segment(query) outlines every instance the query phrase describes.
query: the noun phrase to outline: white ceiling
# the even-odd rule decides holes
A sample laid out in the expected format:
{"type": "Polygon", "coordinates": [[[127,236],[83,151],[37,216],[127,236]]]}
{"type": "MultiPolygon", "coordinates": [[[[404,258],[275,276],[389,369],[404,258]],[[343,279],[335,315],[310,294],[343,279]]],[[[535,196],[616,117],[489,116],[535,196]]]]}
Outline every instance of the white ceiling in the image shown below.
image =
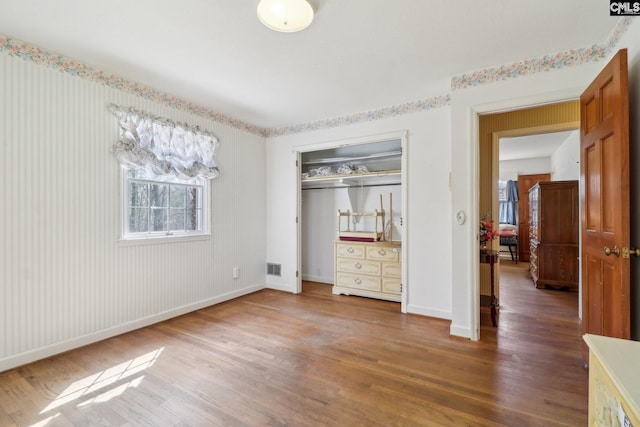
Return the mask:
{"type": "MultiPolygon", "coordinates": [[[[500,138],[499,145],[499,161],[510,160],[518,160],[525,159],[549,157],[573,134],[580,132],[577,130],[566,131],[507,138],[500,138]]],[[[579,139],[579,134],[575,136],[579,139]]]]}
{"type": "Polygon", "coordinates": [[[310,0],[315,10],[315,21],[304,31],[290,34],[278,33],[265,28],[256,17],[257,0],[0,0],[0,32],[77,60],[106,72],[116,74],[253,125],[270,128],[299,124],[377,109],[446,94],[450,91],[450,76],[605,42],[617,21],[609,16],[608,3],[601,0],[310,0]]]}

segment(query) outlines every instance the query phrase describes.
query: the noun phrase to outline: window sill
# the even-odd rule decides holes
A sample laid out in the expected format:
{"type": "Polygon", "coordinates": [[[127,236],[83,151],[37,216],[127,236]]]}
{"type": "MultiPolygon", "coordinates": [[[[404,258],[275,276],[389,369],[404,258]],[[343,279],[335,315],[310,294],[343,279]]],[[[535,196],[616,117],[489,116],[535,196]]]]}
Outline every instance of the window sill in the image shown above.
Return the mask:
{"type": "Polygon", "coordinates": [[[189,235],[185,235],[165,236],[167,235],[152,237],[128,238],[121,238],[118,242],[118,247],[125,247],[147,245],[152,245],[176,243],[180,243],[198,241],[205,241],[210,240],[212,234],[208,234],[189,235]]]}

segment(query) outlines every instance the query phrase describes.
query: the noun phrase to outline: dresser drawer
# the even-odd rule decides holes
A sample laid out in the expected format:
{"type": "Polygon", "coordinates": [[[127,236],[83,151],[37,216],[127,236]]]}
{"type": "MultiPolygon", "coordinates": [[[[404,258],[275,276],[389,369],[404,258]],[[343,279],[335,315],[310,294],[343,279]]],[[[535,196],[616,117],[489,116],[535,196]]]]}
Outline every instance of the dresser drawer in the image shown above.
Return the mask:
{"type": "Polygon", "coordinates": [[[382,280],[382,292],[396,294],[400,295],[401,291],[401,278],[391,278],[383,277],[382,280]]]}
{"type": "Polygon", "coordinates": [[[386,261],[398,261],[398,253],[393,251],[393,247],[376,246],[370,245],[372,246],[366,246],[366,255],[367,259],[373,260],[386,261]]]}
{"type": "Polygon", "coordinates": [[[382,276],[389,277],[400,278],[402,277],[401,264],[398,262],[382,262],[382,276]]]}
{"type": "Polygon", "coordinates": [[[381,266],[380,262],[361,260],[354,259],[348,258],[336,258],[336,268],[338,271],[379,276],[381,273],[381,266]]]}
{"type": "Polygon", "coordinates": [[[345,257],[359,259],[365,259],[365,245],[348,244],[338,243],[336,245],[336,257],[345,257]]]}
{"type": "Polygon", "coordinates": [[[389,242],[357,242],[336,240],[334,244],[334,284],[332,292],[335,295],[354,295],[380,299],[389,301],[400,302],[401,298],[401,286],[402,274],[400,248],[400,244],[389,242]]]}
{"type": "Polygon", "coordinates": [[[339,272],[336,275],[336,284],[334,285],[345,287],[368,290],[373,291],[381,291],[381,283],[379,277],[370,276],[355,274],[339,272]]]}

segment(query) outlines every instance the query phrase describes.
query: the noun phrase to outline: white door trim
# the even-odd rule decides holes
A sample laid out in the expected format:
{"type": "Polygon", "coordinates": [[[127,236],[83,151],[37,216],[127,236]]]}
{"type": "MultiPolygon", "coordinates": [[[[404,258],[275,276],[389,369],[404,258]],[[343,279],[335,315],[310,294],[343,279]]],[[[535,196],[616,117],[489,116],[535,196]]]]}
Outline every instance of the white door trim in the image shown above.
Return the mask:
{"type": "Polygon", "coordinates": [[[401,163],[402,225],[401,231],[402,251],[401,250],[402,276],[401,312],[406,313],[408,301],[408,291],[409,287],[407,254],[409,250],[408,234],[407,201],[407,144],[408,131],[403,130],[384,133],[312,144],[294,146],[292,152],[293,157],[298,166],[296,170],[297,175],[296,216],[298,220],[296,227],[296,269],[299,273],[296,282],[295,294],[302,292],[302,215],[301,175],[300,170],[302,153],[353,145],[379,142],[387,140],[400,139],[402,148],[401,163]]]}
{"type": "MultiPolygon", "coordinates": [[[[472,136],[470,151],[471,160],[470,183],[471,188],[470,213],[471,219],[470,224],[473,234],[479,229],[479,190],[478,186],[480,169],[479,158],[479,116],[485,114],[492,114],[536,107],[551,104],[575,100],[579,98],[584,88],[575,87],[559,91],[539,94],[484,104],[471,105],[469,110],[471,127],[470,132],[472,136]]],[[[475,341],[480,340],[480,283],[479,274],[480,268],[479,255],[479,242],[477,238],[473,238],[469,250],[468,256],[471,261],[470,270],[470,304],[468,308],[470,315],[470,339],[475,341]]]]}

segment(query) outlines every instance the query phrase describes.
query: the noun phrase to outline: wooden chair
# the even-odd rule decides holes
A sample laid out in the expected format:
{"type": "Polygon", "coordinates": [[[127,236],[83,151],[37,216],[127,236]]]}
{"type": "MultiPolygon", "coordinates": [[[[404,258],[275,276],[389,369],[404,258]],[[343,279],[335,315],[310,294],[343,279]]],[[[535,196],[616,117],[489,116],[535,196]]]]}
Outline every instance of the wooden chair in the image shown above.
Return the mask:
{"type": "Polygon", "coordinates": [[[508,230],[504,230],[499,232],[500,246],[507,246],[513,262],[518,263],[518,234],[514,231],[508,230]],[[513,252],[515,248],[515,253],[513,252]]]}

